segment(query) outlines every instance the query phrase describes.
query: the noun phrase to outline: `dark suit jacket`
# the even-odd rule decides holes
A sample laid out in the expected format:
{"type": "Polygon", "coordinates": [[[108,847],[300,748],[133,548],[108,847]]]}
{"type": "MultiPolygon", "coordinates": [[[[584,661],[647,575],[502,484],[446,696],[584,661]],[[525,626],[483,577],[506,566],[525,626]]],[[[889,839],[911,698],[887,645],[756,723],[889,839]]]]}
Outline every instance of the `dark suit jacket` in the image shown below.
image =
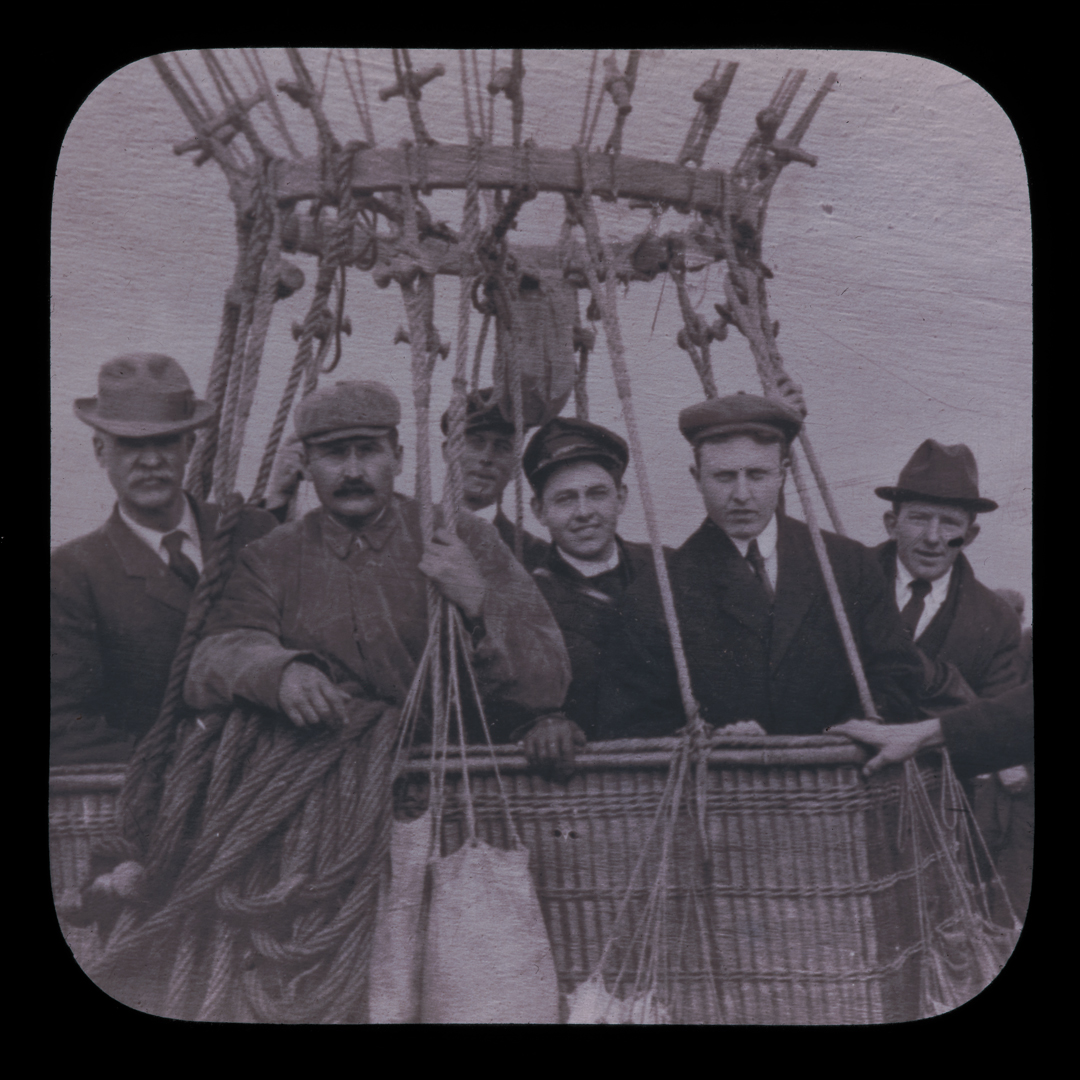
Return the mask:
{"type": "Polygon", "coordinates": [[[608,643],[622,618],[622,601],[625,591],[639,581],[650,582],[655,591],[655,572],[651,548],[648,544],[627,542],[617,537],[620,554],[620,588],[608,591],[593,587],[590,581],[565,562],[551,544],[543,562],[533,570],[533,577],[552,611],[562,633],[571,662],[572,679],[563,708],[566,715],[578,725],[590,740],[599,737],[598,695],[608,643]]]}
{"type": "MultiPolygon", "coordinates": [[[[952,663],[978,697],[994,697],[1021,684],[1024,676],[1020,623],[1013,607],[975,579],[973,568],[961,552],[954,566],[946,600],[916,642],[917,648],[935,661],[952,663]]],[[[895,609],[896,542],[890,541],[875,549],[887,580],[895,609]]]]}
{"type": "MultiPolygon", "coordinates": [[[[709,519],[667,560],[694,693],[705,722],[720,726],[741,720],[755,719],[769,734],[818,734],[826,727],[863,713],[806,524],[779,515],[775,606],[771,614],[761,586],[731,540],[709,519]]],[[[623,621],[606,665],[601,695],[602,737],[667,735],[685,723],[669,639],[654,584],[627,591],[623,621]]],[[[903,630],[896,608],[872,551],[855,541],[825,532],[825,542],[875,702],[884,718],[894,721],[911,720],[923,677],[921,661],[903,630]]]]}
{"type": "Polygon", "coordinates": [[[1034,706],[1033,683],[1026,682],[993,699],[984,699],[941,715],[941,728],[955,769],[959,775],[965,776],[994,771],[1034,761],[1034,706]]]}
{"type": "MultiPolygon", "coordinates": [[[[193,593],[191,589],[127,527],[116,509],[102,528],[56,548],[51,559],[51,763],[118,762],[127,761],[136,742],[156,720],[193,593]]],[[[236,549],[270,531],[277,522],[263,510],[244,510],[234,539],[236,549]]],[[[193,502],[204,558],[208,556],[218,517],[218,507],[193,502]]]]}

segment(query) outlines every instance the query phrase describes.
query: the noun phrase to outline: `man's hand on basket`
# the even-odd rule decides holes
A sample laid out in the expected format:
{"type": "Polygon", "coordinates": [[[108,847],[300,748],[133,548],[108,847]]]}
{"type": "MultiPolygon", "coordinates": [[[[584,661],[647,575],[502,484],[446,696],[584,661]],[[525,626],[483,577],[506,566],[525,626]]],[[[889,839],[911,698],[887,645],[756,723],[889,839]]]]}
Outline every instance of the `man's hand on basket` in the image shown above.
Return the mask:
{"type": "Polygon", "coordinates": [[[338,687],[319,668],[295,659],[285,667],[279,690],[279,702],[281,709],[296,726],[303,728],[324,724],[338,725],[346,721],[349,696],[338,687]]]}
{"type": "Polygon", "coordinates": [[[572,771],[577,751],[584,748],[587,740],[579,726],[562,714],[552,714],[538,720],[523,739],[523,747],[529,763],[534,766],[568,775],[572,771]]]}
{"type": "Polygon", "coordinates": [[[879,753],[868,761],[863,770],[864,776],[870,776],[886,766],[903,762],[928,748],[942,745],[943,738],[939,719],[935,718],[906,724],[888,725],[869,720],[850,720],[826,729],[829,734],[843,735],[854,741],[877,749],[879,753]]]}
{"type": "Polygon", "coordinates": [[[432,580],[445,598],[459,607],[469,619],[477,619],[481,615],[487,586],[474,557],[465,543],[453,533],[444,528],[435,532],[419,564],[419,570],[432,580]]]}

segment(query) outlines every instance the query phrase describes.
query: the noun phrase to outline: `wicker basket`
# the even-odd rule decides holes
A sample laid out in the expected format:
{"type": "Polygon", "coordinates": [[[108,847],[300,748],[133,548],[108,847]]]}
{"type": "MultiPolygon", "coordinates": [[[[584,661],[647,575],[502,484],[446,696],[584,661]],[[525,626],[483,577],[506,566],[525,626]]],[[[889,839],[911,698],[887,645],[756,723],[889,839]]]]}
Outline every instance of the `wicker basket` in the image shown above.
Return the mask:
{"type": "MultiPolygon", "coordinates": [[[[901,830],[903,783],[898,767],[865,781],[858,768],[865,755],[843,738],[816,736],[716,739],[710,747],[706,805],[711,865],[704,866],[696,826],[685,808],[675,833],[666,930],[670,977],[664,993],[672,1016],[678,1022],[789,1024],[873,1023],[919,1017],[919,985],[928,928],[918,915],[917,890],[935,897],[934,926],[954,929],[961,915],[950,902],[939,850],[914,851],[901,830]],[[694,912],[709,930],[704,937],[689,930],[694,912]]],[[[495,748],[517,831],[527,847],[563,990],[567,994],[594,972],[606,942],[616,933],[605,974],[610,982],[621,968],[632,970],[637,960],[631,935],[657,871],[655,844],[649,850],[618,934],[615,920],[663,792],[675,740],[631,740],[593,745],[580,758],[580,769],[566,784],[545,780],[528,769],[516,746],[495,748]]],[[[54,895],[85,881],[91,842],[111,832],[121,775],[112,769],[83,766],[52,770],[50,813],[54,895]]],[[[468,757],[471,789],[480,837],[504,848],[510,841],[490,751],[471,747],[468,757]]],[[[444,855],[456,850],[466,837],[460,761],[449,761],[443,837],[444,855]]],[[[929,759],[921,772],[932,799],[941,790],[940,767],[929,759]]],[[[427,777],[419,758],[405,786],[419,797],[427,777]]]]}

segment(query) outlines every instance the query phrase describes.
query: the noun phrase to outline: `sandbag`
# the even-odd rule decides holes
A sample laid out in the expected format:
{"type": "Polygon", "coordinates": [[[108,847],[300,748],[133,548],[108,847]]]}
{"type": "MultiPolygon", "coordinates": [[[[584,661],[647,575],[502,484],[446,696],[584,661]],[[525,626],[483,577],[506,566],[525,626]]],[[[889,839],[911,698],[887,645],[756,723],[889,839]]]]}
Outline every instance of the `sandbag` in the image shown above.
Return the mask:
{"type": "Polygon", "coordinates": [[[573,389],[577,372],[573,340],[573,327],[577,310],[576,292],[559,277],[522,274],[518,290],[512,290],[509,298],[512,330],[498,322],[496,326],[498,347],[493,371],[494,397],[507,417],[513,417],[512,371],[505,358],[512,353],[521,380],[523,413],[526,428],[542,425],[559,414],[573,389]]]}
{"type": "Polygon", "coordinates": [[[421,1021],[427,1023],[557,1023],[559,1019],[558,985],[550,944],[528,865],[528,852],[524,849],[505,851],[476,842],[433,864],[431,902],[423,971],[421,1021]]]}
{"type": "Polygon", "coordinates": [[[594,975],[587,981],[578,985],[567,997],[568,1024],[620,1024],[639,1025],[668,1024],[672,1022],[670,1014],[652,988],[624,999],[608,992],[600,975],[594,975]]]}
{"type": "Polygon", "coordinates": [[[369,986],[369,1019],[371,1023],[415,1023],[419,1021],[421,972],[423,949],[421,923],[427,862],[431,842],[432,820],[429,811],[414,821],[393,820],[390,844],[390,871],[380,890],[372,950],[369,986]]]}

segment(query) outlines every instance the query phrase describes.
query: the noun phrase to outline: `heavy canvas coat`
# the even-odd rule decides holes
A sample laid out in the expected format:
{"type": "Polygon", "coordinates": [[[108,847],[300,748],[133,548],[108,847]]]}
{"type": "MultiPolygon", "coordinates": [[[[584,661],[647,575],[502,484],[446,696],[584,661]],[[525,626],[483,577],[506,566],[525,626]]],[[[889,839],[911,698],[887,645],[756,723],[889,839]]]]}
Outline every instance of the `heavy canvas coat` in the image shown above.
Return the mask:
{"type": "MultiPolygon", "coordinates": [[[[770,734],[811,734],[863,712],[806,524],[778,515],[777,580],[772,614],[759,582],[730,539],[709,519],[667,560],[694,694],[706,722],[719,726],[742,720],[755,720],[770,734]]],[[[656,586],[643,581],[643,587],[627,590],[622,628],[613,643],[600,694],[604,738],[668,735],[685,723],[671,648],[656,586]]],[[[825,542],[874,699],[883,717],[893,721],[911,720],[924,675],[919,657],[905,634],[874,553],[855,541],[825,532],[825,542]]]]}
{"type": "MultiPolygon", "coordinates": [[[[186,686],[187,700],[198,709],[219,708],[240,699],[277,711],[280,680],[286,664],[298,658],[317,664],[354,695],[403,705],[427,639],[427,580],[418,568],[423,551],[418,503],[397,495],[384,516],[364,532],[362,543],[321,509],[282,527],[244,551],[193,657],[186,686]]],[[[535,586],[491,525],[468,514],[462,516],[458,531],[476,559],[488,586],[472,658],[484,698],[507,707],[489,717],[502,737],[528,714],[535,715],[560,708],[569,682],[569,663],[559,630],[535,586]]]]}
{"type": "MultiPolygon", "coordinates": [[[[550,546],[547,542],[535,536],[523,528],[522,548],[523,552],[523,565],[530,570],[539,565],[544,561],[550,546]]],[[[511,551],[515,551],[515,525],[503,512],[500,508],[495,517],[493,523],[500,536],[511,551]]]]}
{"type": "MultiPolygon", "coordinates": [[[[51,558],[51,763],[127,762],[135,744],[156,720],[167,685],[170,667],[180,639],[193,592],[122,520],[116,508],[104,527],[56,548],[51,558]]],[[[277,521],[262,510],[244,510],[233,538],[234,551],[271,530],[277,521]]],[[[192,500],[205,561],[217,524],[219,508],[192,500]]]]}
{"type": "MultiPolygon", "coordinates": [[[[949,662],[954,665],[977,697],[994,697],[1021,684],[1024,676],[1024,662],[1021,650],[1021,628],[1018,616],[1009,604],[977,580],[969,562],[961,552],[955,562],[946,600],[914,644],[933,660],[949,662]]],[[[875,549],[890,587],[890,595],[895,597],[896,563],[896,542],[889,541],[875,549]]]]}
{"type": "MultiPolygon", "coordinates": [[[[579,726],[589,740],[600,737],[599,710],[599,690],[609,644],[622,619],[622,598],[590,586],[590,580],[566,564],[551,544],[544,559],[533,571],[533,577],[550,607],[561,630],[571,662],[572,679],[562,711],[579,726]]],[[[620,569],[626,589],[643,579],[655,588],[655,572],[651,549],[648,544],[626,542],[616,537],[620,553],[620,569]]]]}

